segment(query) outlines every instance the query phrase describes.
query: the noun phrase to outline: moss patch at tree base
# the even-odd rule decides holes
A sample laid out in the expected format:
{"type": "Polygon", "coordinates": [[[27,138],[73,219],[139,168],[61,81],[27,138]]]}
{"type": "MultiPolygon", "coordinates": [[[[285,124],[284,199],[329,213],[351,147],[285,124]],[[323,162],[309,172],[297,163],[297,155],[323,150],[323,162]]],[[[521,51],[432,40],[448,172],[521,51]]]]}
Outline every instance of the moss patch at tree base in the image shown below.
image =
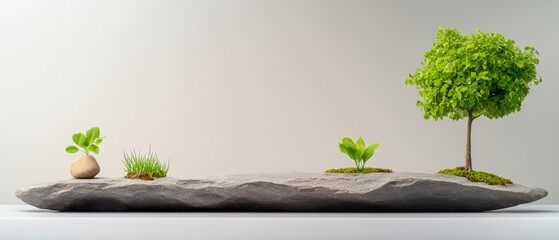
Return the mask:
{"type": "Polygon", "coordinates": [[[392,171],[391,169],[375,168],[370,167],[366,168],[363,168],[362,171],[357,170],[357,168],[353,167],[348,167],[350,168],[345,168],[329,169],[324,172],[327,173],[391,173],[392,171]]]}
{"type": "Polygon", "coordinates": [[[468,171],[461,167],[457,167],[459,168],[439,170],[438,174],[444,174],[457,176],[464,177],[473,182],[482,182],[491,185],[501,185],[505,186],[507,184],[512,184],[512,181],[494,174],[480,171],[468,171]]]}

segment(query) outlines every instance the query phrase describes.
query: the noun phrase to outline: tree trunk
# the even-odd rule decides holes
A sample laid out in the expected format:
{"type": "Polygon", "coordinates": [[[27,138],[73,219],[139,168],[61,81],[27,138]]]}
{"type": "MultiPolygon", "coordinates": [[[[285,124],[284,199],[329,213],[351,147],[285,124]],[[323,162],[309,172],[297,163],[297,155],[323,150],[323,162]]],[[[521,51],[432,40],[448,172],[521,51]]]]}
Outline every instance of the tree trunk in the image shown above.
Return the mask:
{"type": "Polygon", "coordinates": [[[465,164],[464,169],[468,171],[472,171],[472,167],[471,148],[471,131],[472,123],[474,119],[472,115],[472,110],[468,111],[468,120],[467,139],[466,147],[465,164]]]}

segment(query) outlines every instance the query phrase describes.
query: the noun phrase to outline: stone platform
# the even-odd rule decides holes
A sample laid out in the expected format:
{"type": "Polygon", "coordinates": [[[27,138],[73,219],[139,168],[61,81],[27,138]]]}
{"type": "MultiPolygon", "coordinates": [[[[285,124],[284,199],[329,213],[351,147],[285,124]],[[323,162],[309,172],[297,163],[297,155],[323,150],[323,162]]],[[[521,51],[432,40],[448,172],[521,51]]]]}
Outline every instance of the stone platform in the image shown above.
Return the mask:
{"type": "Polygon", "coordinates": [[[150,181],[116,178],[72,179],[49,182],[20,188],[15,194],[23,201],[38,208],[62,211],[119,211],[246,212],[479,212],[506,208],[538,200],[548,195],[546,190],[514,184],[505,186],[471,182],[461,177],[437,174],[403,173],[339,174],[289,173],[291,174],[251,174],[189,179],[162,178],[150,181]]]}

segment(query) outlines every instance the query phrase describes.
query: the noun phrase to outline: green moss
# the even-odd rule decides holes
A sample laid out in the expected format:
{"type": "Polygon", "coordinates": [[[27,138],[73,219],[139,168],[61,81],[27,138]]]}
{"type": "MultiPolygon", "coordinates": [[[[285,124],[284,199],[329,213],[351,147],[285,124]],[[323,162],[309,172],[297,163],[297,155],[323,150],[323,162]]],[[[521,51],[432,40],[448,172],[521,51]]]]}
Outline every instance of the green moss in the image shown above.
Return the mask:
{"type": "Polygon", "coordinates": [[[469,181],[476,182],[482,182],[491,185],[501,185],[505,186],[507,184],[512,184],[511,180],[498,176],[494,174],[480,171],[467,171],[459,167],[454,169],[447,169],[441,170],[437,173],[442,174],[453,175],[467,178],[469,181]]]}
{"type": "Polygon", "coordinates": [[[390,169],[377,168],[367,167],[362,169],[362,171],[357,170],[357,168],[353,167],[348,167],[350,168],[345,168],[329,169],[324,172],[327,173],[390,173],[393,171],[390,169]]]}

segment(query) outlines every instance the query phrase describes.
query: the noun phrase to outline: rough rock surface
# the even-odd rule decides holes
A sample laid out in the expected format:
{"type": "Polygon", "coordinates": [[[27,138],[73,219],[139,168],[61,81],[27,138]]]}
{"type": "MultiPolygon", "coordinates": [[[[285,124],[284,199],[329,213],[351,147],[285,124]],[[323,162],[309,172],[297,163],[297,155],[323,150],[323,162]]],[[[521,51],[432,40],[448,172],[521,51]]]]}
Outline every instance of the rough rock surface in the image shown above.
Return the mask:
{"type": "Polygon", "coordinates": [[[25,202],[39,208],[63,211],[284,211],[309,212],[415,212],[486,211],[510,207],[538,200],[546,196],[548,191],[538,188],[531,188],[516,184],[504,186],[470,182],[465,178],[438,174],[396,173],[348,174],[328,174],[293,173],[289,174],[254,174],[223,176],[195,179],[186,179],[162,178],[150,181],[114,178],[74,179],[57,181],[24,187],[17,190],[16,195],[25,202]]]}

